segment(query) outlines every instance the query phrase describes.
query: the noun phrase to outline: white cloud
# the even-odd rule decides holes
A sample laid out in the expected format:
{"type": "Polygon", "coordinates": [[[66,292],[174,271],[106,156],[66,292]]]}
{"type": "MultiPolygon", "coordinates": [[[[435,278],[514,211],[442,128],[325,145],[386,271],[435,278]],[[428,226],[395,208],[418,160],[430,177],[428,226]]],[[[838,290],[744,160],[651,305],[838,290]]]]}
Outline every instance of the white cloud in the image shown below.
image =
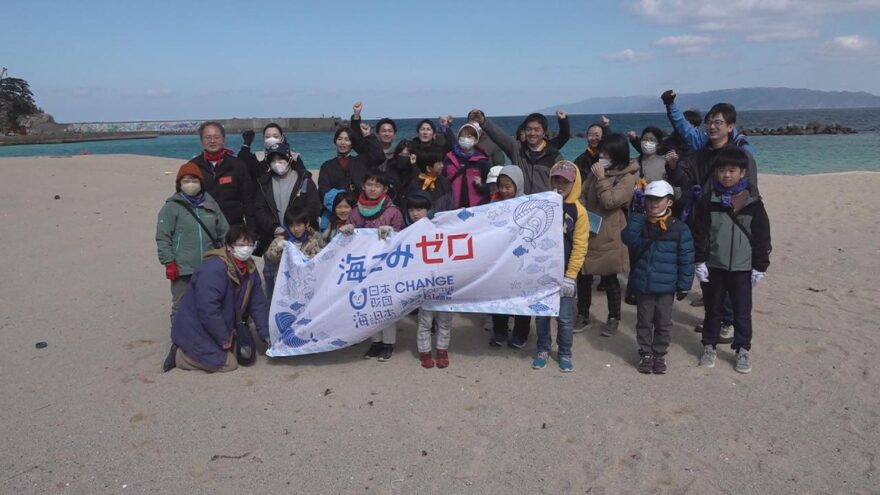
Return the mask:
{"type": "Polygon", "coordinates": [[[880,42],[874,39],[864,37],[856,34],[835,37],[824,43],[817,48],[814,53],[820,57],[842,59],[856,59],[864,61],[880,61],[880,42]]]}
{"type": "Polygon", "coordinates": [[[631,0],[632,11],[652,24],[690,26],[698,31],[725,34],[740,34],[748,42],[762,42],[785,41],[816,37],[818,27],[830,22],[834,16],[863,12],[880,11],[880,0],[703,0],[699,2],[687,0],[631,0]]]}
{"type": "Polygon", "coordinates": [[[697,55],[707,53],[707,45],[714,42],[715,39],[707,36],[691,35],[681,35],[679,36],[668,36],[660,38],[654,41],[654,44],[666,48],[671,48],[675,54],[682,55],[697,55]]]}
{"type": "Polygon", "coordinates": [[[633,62],[641,60],[645,58],[646,54],[642,53],[638,53],[632,49],[628,48],[616,52],[605,54],[600,57],[604,60],[614,62],[633,62]]]}

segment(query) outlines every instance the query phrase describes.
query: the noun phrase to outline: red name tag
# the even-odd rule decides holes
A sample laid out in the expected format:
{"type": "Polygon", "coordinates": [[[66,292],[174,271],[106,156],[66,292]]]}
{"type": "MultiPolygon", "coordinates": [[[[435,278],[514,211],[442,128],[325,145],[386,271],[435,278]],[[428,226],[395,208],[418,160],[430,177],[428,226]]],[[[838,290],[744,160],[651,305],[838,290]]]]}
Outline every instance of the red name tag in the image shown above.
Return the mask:
{"type": "Polygon", "coordinates": [[[219,177],[218,184],[222,185],[227,184],[232,184],[232,177],[228,176],[219,177]]]}

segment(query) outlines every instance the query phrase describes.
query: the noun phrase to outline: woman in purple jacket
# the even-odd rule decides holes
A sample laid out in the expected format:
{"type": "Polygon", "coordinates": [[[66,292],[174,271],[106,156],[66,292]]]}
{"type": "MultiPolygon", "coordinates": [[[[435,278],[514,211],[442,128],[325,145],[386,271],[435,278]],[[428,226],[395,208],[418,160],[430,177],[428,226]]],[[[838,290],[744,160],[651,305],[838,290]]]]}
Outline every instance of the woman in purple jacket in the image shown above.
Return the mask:
{"type": "Polygon", "coordinates": [[[224,372],[236,370],[238,364],[234,351],[235,330],[237,326],[236,317],[246,321],[248,317],[252,318],[261,339],[268,342],[269,338],[268,328],[269,306],[261,288],[260,278],[252,257],[257,237],[253,230],[242,225],[235,225],[229,229],[224,247],[207,252],[204,261],[193,274],[188,287],[180,302],[171,329],[172,345],[163,368],[165,372],[175,367],[186,370],[202,370],[210,372],[224,372]],[[236,308],[242,308],[240,314],[236,316],[236,308]]]}

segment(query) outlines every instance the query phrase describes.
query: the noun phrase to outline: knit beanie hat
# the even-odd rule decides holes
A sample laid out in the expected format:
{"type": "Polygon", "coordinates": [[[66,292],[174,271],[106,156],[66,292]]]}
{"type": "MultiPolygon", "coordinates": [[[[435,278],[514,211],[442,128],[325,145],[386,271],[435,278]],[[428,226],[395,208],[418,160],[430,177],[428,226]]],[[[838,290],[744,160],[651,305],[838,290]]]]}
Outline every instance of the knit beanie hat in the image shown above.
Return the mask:
{"type": "Polygon", "coordinates": [[[468,122],[461,126],[459,130],[457,135],[460,136],[462,132],[465,128],[469,128],[473,130],[476,135],[476,140],[477,138],[478,142],[482,134],[482,131],[479,125],[475,123],[468,122]]]}
{"type": "Polygon", "coordinates": [[[187,163],[181,166],[177,174],[176,181],[178,185],[183,177],[187,175],[190,175],[197,178],[200,182],[200,183],[204,184],[204,179],[203,174],[200,168],[195,164],[191,162],[187,162],[187,163]]]}

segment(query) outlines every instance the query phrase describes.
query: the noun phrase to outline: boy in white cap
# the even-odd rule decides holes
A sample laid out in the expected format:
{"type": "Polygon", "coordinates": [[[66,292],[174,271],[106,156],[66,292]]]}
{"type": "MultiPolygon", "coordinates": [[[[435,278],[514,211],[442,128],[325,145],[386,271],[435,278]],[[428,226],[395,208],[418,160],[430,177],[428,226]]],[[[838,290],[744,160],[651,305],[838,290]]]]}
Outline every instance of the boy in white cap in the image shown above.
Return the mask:
{"type": "Polygon", "coordinates": [[[622,234],[622,240],[630,249],[632,272],[629,280],[637,301],[637,317],[636,330],[640,359],[637,370],[642,373],[664,374],[667,370],[666,354],[671,339],[673,296],[680,301],[685,298],[692,284],[694,276],[694,242],[690,231],[685,223],[671,215],[674,193],[672,186],[662,179],[649,183],[644,192],[645,214],[633,212],[622,234]]]}

